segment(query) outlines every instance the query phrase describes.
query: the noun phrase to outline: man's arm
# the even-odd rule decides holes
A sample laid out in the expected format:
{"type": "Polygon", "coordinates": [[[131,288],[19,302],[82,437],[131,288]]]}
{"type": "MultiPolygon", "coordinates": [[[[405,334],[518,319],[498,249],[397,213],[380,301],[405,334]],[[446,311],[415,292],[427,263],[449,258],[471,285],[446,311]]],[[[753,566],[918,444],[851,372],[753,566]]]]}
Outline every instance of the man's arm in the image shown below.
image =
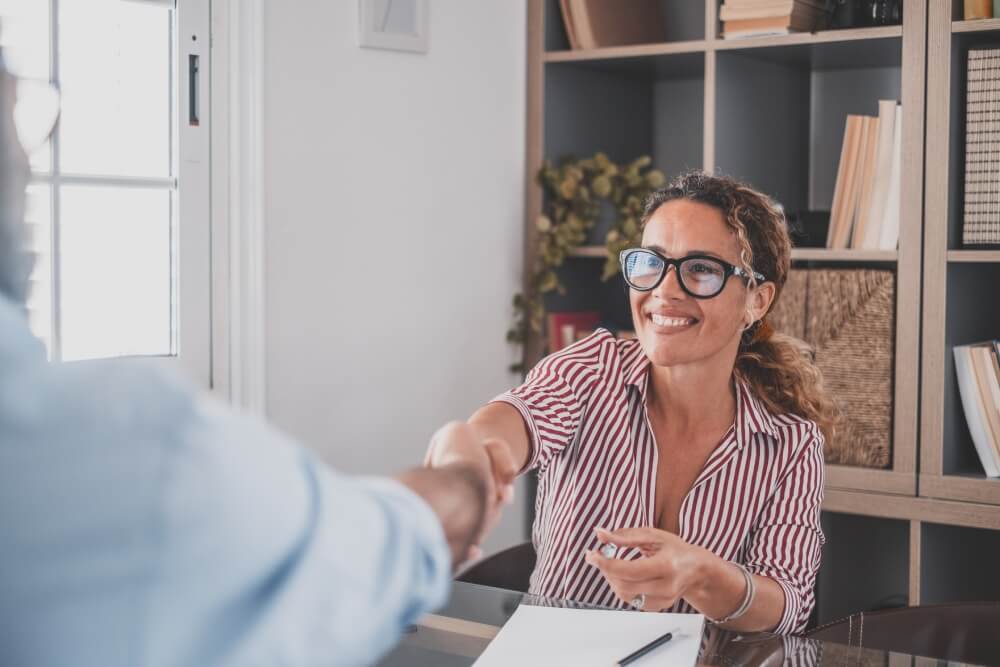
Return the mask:
{"type": "Polygon", "coordinates": [[[488,482],[472,464],[453,463],[444,467],[435,469],[412,469],[398,475],[396,479],[422,498],[431,508],[439,518],[451,551],[453,570],[470,556],[470,549],[482,533],[487,509],[488,482]]]}
{"type": "Polygon", "coordinates": [[[316,664],[331,659],[340,664],[370,664],[395,643],[404,628],[446,601],[451,580],[451,567],[481,534],[489,508],[495,505],[488,453],[480,447],[479,456],[444,462],[441,470],[411,470],[395,478],[349,478],[330,469],[309,452],[299,448],[261,422],[218,409],[198,412],[182,425],[179,441],[172,445],[164,489],[164,519],[158,530],[158,571],[146,616],[152,631],[142,664],[316,664]]]}

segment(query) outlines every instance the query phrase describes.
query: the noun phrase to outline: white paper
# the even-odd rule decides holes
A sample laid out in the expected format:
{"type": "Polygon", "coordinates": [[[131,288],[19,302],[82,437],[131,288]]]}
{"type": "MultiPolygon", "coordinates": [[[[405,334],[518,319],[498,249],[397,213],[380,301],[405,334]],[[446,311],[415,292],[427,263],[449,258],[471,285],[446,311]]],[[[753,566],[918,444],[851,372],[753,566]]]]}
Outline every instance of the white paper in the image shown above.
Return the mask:
{"type": "Polygon", "coordinates": [[[671,640],[632,664],[636,667],[675,665],[690,667],[695,665],[701,641],[704,617],[697,614],[649,613],[625,611],[576,609],[521,605],[511,617],[475,663],[475,667],[500,667],[536,665],[573,665],[577,667],[611,667],[633,652],[667,632],[674,633],[671,640]]]}

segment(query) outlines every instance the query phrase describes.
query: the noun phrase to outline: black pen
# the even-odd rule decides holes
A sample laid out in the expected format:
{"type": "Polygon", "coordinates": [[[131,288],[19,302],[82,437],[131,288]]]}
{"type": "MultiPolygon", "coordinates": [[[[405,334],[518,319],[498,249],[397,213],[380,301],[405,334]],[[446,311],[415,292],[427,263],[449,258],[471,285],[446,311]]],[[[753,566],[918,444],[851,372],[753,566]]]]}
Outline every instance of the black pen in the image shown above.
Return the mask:
{"type": "Polygon", "coordinates": [[[672,639],[673,633],[669,632],[654,640],[621,660],[617,664],[621,667],[626,666],[644,656],[672,639]]]}

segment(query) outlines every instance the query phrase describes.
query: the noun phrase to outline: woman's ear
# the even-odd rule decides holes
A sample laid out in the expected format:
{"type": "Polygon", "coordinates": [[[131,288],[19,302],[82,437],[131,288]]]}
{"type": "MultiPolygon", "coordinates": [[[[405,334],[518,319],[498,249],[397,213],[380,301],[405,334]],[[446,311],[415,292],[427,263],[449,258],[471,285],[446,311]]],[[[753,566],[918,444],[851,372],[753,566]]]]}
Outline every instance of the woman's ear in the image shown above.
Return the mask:
{"type": "Polygon", "coordinates": [[[752,315],[752,321],[759,321],[764,317],[770,308],[776,293],[776,289],[773,282],[768,281],[757,285],[754,289],[748,291],[748,300],[747,309],[749,314],[752,315]]]}

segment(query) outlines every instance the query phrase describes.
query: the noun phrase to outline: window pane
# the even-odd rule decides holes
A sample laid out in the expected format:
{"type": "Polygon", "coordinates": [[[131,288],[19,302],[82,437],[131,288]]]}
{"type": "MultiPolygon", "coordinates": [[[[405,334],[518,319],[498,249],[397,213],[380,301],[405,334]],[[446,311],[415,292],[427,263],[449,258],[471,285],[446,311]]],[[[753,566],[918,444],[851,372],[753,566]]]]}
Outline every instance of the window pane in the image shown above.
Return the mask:
{"type": "Polygon", "coordinates": [[[166,355],[172,353],[172,281],[171,192],[165,189],[63,186],[61,190],[60,263],[62,358],[66,360],[129,355],[166,355]]]}
{"type": "Polygon", "coordinates": [[[116,0],[64,0],[59,3],[59,70],[62,93],[62,113],[60,127],[61,170],[68,173],[95,174],[137,177],[166,177],[170,175],[171,71],[171,11],[160,6],[116,0]]]}
{"type": "Polygon", "coordinates": [[[26,213],[25,218],[28,225],[30,237],[30,247],[35,256],[35,260],[27,303],[29,321],[32,331],[51,351],[52,322],[51,293],[51,188],[44,184],[34,184],[28,187],[26,213]]]}
{"type": "MultiPolygon", "coordinates": [[[[8,70],[22,78],[48,81],[50,74],[50,44],[49,3],[41,0],[0,0],[0,45],[3,49],[3,57],[8,70]]],[[[30,156],[32,169],[37,172],[47,172],[50,168],[50,148],[47,143],[43,146],[34,148],[30,156]]]]}

